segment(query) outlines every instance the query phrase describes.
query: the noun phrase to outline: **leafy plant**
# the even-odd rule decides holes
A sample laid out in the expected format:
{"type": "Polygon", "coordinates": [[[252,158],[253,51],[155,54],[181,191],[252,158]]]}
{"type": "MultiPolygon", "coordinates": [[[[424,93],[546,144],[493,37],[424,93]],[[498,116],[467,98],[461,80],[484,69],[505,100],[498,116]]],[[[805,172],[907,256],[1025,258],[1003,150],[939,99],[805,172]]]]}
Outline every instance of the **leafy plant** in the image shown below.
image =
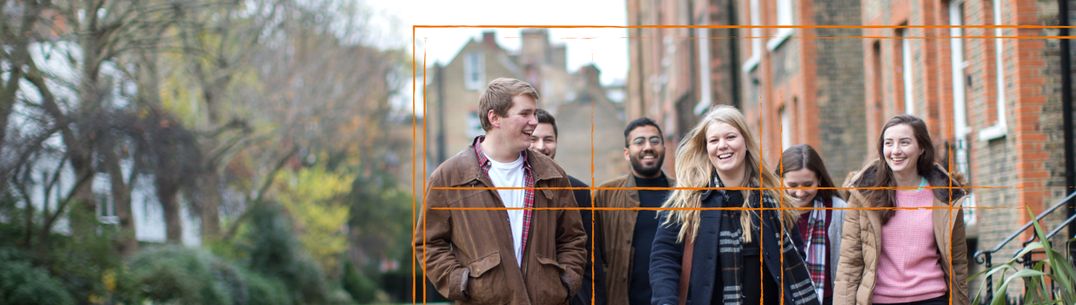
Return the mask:
{"type": "MultiPolygon", "coordinates": [[[[1009,297],[1007,290],[1016,279],[1023,279],[1025,291],[1022,300],[1023,304],[1059,305],[1076,304],[1076,269],[1073,264],[1065,254],[1056,250],[1047,238],[1044,230],[1035,221],[1034,228],[1038,240],[1026,245],[1005,263],[980,272],[972,276],[969,280],[982,276],[996,276],[1004,279],[990,303],[992,305],[1004,305],[1009,297]],[[1019,260],[1029,253],[1043,253],[1045,258],[1036,262],[1029,268],[1024,267],[1019,260]]],[[[972,304],[982,304],[986,281],[983,282],[973,300],[972,304]]],[[[1072,243],[1075,239],[1070,239],[1065,243],[1072,243]]],[[[1034,218],[1029,209],[1029,214],[1034,218]]]]}
{"type": "Polygon", "coordinates": [[[73,299],[60,282],[49,275],[46,271],[36,267],[25,261],[0,261],[0,304],[74,304],[73,299]]]}

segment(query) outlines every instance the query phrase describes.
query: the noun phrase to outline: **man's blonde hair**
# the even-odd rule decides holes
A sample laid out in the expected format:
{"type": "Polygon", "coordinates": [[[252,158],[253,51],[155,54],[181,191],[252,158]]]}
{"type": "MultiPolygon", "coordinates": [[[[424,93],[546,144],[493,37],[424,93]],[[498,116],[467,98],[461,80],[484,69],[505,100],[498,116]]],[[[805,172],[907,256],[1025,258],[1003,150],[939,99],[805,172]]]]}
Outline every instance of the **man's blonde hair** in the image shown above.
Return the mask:
{"type": "Polygon", "coordinates": [[[492,126],[488,116],[489,111],[493,110],[496,115],[503,117],[508,116],[508,111],[513,105],[512,99],[517,96],[524,95],[532,98],[537,102],[539,98],[537,90],[530,84],[521,80],[510,78],[498,78],[491,81],[479,99],[479,115],[482,128],[486,131],[492,130],[492,126]]]}

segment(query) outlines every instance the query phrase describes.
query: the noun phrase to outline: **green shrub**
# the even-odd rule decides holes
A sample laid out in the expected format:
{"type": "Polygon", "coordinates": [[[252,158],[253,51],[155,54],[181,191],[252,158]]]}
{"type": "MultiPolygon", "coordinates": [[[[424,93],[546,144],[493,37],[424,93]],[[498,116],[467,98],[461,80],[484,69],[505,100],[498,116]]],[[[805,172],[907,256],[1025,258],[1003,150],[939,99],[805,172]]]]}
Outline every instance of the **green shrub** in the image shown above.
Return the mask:
{"type": "Polygon", "coordinates": [[[293,304],[291,295],[282,282],[277,279],[266,277],[252,271],[241,269],[240,274],[242,279],[246,283],[248,300],[246,304],[285,305],[293,304]]]}
{"type": "Polygon", "coordinates": [[[73,304],[73,299],[58,280],[54,279],[44,270],[32,266],[29,262],[0,260],[0,304],[40,304],[44,305],[61,304],[73,304]]]}
{"type": "Polygon", "coordinates": [[[133,257],[129,265],[130,278],[139,297],[161,302],[174,302],[182,304],[233,304],[233,291],[240,290],[228,286],[237,284],[224,279],[235,271],[226,265],[215,261],[213,257],[201,251],[188,249],[176,246],[166,246],[140,252],[133,257]]]}
{"type": "Polygon", "coordinates": [[[350,294],[351,298],[356,302],[365,304],[374,301],[377,290],[377,283],[372,280],[368,277],[356,271],[352,264],[347,260],[345,260],[343,275],[341,280],[342,288],[350,294]]]}
{"type": "Polygon", "coordinates": [[[322,304],[330,301],[331,297],[325,275],[319,264],[303,252],[292,230],[292,225],[282,210],[280,206],[274,203],[262,203],[254,206],[251,212],[250,227],[245,236],[245,249],[250,260],[250,268],[263,274],[281,279],[284,285],[294,292],[293,297],[294,303],[311,304],[322,304]]]}

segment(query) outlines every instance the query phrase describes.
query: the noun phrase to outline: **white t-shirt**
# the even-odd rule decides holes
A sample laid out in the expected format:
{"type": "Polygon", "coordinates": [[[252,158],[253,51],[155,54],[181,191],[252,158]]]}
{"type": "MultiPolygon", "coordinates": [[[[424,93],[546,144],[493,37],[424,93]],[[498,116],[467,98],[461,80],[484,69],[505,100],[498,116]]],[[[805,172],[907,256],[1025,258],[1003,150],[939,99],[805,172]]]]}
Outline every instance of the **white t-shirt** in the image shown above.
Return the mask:
{"type": "MultiPolygon", "coordinates": [[[[492,182],[495,187],[524,187],[523,158],[521,154],[516,160],[509,163],[504,163],[498,162],[486,155],[491,165],[488,174],[492,182]]],[[[514,210],[506,210],[512,233],[514,250],[516,255],[517,264],[521,266],[522,250],[522,241],[524,210],[520,209],[514,210]]],[[[525,190],[521,189],[499,189],[497,191],[503,203],[506,208],[524,208],[524,202],[525,190]]]]}

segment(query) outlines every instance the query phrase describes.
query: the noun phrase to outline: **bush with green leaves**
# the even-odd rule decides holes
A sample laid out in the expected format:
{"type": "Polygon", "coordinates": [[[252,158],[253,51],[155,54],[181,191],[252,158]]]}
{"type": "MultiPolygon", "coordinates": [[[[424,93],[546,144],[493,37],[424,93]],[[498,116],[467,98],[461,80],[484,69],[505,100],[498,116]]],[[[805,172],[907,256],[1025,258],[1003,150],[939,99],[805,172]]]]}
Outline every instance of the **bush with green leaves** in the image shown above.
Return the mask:
{"type": "Polygon", "coordinates": [[[281,305],[292,304],[288,291],[280,281],[234,265],[205,251],[177,246],[165,246],[143,251],[134,256],[129,263],[127,276],[132,285],[135,300],[148,300],[167,303],[190,304],[232,304],[236,305],[255,304],[281,305]]]}
{"type": "Polygon", "coordinates": [[[343,274],[341,281],[342,287],[350,296],[356,302],[365,304],[374,301],[378,288],[377,283],[365,275],[355,270],[355,268],[349,260],[345,260],[343,274]]]}
{"type": "Polygon", "coordinates": [[[241,278],[246,285],[247,304],[282,305],[288,305],[293,304],[289,291],[279,279],[267,277],[244,268],[239,268],[241,278]]]}
{"type": "Polygon", "coordinates": [[[136,294],[146,299],[161,302],[173,302],[183,304],[233,304],[232,290],[228,278],[234,274],[234,269],[218,262],[210,255],[201,251],[175,246],[165,246],[158,248],[145,250],[133,256],[128,266],[129,274],[136,294]]]}
{"type": "Polygon", "coordinates": [[[64,288],[63,284],[49,275],[45,270],[32,266],[28,261],[10,260],[6,257],[0,259],[0,304],[26,304],[59,305],[74,304],[72,297],[64,288]]]}
{"type": "MultiPolygon", "coordinates": [[[[979,277],[991,276],[1004,279],[995,290],[995,294],[990,302],[991,305],[1005,305],[1009,298],[1008,291],[1009,286],[1018,279],[1023,281],[1025,289],[1021,304],[1053,305],[1069,305],[1076,304],[1076,270],[1071,259],[1061,252],[1056,250],[1038,223],[1036,221],[1034,228],[1037,240],[1026,245],[1005,263],[980,272],[969,278],[969,281],[979,277]],[[1044,253],[1042,260],[1035,261],[1031,268],[1025,268],[1021,260],[1029,253],[1044,253]]],[[[986,281],[983,281],[972,303],[983,305],[986,281]]],[[[1065,242],[1072,244],[1076,239],[1072,239],[1065,242]]],[[[1035,218],[1034,214],[1029,210],[1030,217],[1035,218]]]]}
{"type": "Polygon", "coordinates": [[[243,247],[249,260],[249,265],[251,269],[266,275],[278,278],[293,292],[292,298],[295,303],[308,304],[321,304],[326,303],[334,299],[330,293],[329,284],[321,267],[308,255],[302,251],[293,231],[291,223],[280,205],[270,202],[266,202],[253,206],[251,212],[249,226],[245,234],[245,243],[243,247]]]}

